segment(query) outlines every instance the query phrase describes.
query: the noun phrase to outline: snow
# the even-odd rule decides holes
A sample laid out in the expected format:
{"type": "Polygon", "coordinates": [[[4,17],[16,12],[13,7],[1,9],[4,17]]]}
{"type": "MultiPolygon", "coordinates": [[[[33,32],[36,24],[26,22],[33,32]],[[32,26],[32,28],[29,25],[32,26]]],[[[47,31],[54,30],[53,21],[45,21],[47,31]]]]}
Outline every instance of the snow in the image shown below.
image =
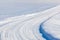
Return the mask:
{"type": "MultiPolygon", "coordinates": [[[[59,21],[57,21],[57,20],[59,20],[59,18],[54,19],[55,18],[55,15],[59,14],[60,11],[60,5],[53,8],[46,10],[42,12],[35,13],[35,14],[33,13],[33,14],[21,15],[21,16],[15,16],[15,17],[8,18],[0,22],[0,26],[2,27],[0,28],[0,33],[1,33],[1,40],[47,40],[47,38],[49,38],[49,40],[50,40],[51,36],[49,37],[49,35],[47,35],[48,33],[53,36],[52,37],[53,37],[60,40],[59,38],[60,38],[59,34],[60,32],[59,32],[60,30],[57,30],[59,28],[59,26],[56,27],[56,28],[55,28],[56,25],[54,25],[54,22],[52,22],[52,19],[53,21],[56,21],[56,24],[60,25],[60,24],[58,23],[59,21]],[[43,35],[45,35],[46,34],[47,38],[43,37],[43,35]],[[54,27],[55,29],[53,29],[54,27]],[[56,19],[58,19],[56,20],[56,19]],[[52,26],[50,27],[50,26],[52,26]],[[43,30],[45,30],[43,31],[43,30]],[[50,20],[51,19],[51,20],[50,20]],[[43,30],[42,30],[43,29],[43,30]],[[51,29],[52,29],[52,30],[51,29]],[[41,31],[42,30],[42,31],[41,31]],[[55,31],[56,30],[56,31],[55,31]],[[56,31],[57,31],[57,32],[56,31]]],[[[51,40],[52,40],[52,39],[51,40]]]]}
{"type": "MultiPolygon", "coordinates": [[[[43,24],[41,25],[43,26],[42,29],[46,32],[54,38],[52,39],[59,39],[60,40],[60,12],[59,14],[55,15],[50,19],[43,24]]],[[[47,36],[48,36],[48,35],[47,34],[47,36]]]]}

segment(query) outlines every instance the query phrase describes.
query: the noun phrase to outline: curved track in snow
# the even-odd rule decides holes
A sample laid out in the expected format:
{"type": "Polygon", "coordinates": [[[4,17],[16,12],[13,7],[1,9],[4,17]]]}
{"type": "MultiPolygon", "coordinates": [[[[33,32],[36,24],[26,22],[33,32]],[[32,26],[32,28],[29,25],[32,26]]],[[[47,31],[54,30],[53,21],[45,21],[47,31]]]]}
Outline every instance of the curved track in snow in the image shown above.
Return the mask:
{"type": "MultiPolygon", "coordinates": [[[[0,22],[0,40],[47,40],[47,38],[49,38],[49,40],[50,40],[50,38],[51,38],[51,40],[52,40],[52,39],[55,40],[55,39],[53,39],[53,38],[55,38],[54,34],[48,31],[46,31],[49,27],[48,27],[50,24],[48,25],[48,24],[44,24],[45,22],[47,22],[48,20],[51,19],[52,17],[56,15],[59,14],[60,11],[60,6],[56,6],[57,7],[52,8],[42,12],[39,12],[34,14],[27,14],[28,15],[16,16],[16,17],[7,18],[6,20],[0,22]],[[49,37],[49,35],[45,35],[46,34],[49,33],[50,35],[54,35],[49,37]],[[40,25],[44,24],[43,26],[40,25]],[[45,26],[48,28],[45,28],[45,26]],[[47,27],[46,25],[48,25],[47,27]],[[53,37],[53,38],[50,37],[53,37]],[[42,29],[44,29],[42,30],[42,29]],[[43,31],[43,30],[45,30],[43,31]],[[45,26],[44,26],[45,25],[45,26]],[[45,31],[45,32],[44,31],[45,31]],[[46,32],[46,33],[45,33],[46,32]],[[45,33],[45,34],[44,34],[45,33]],[[45,36],[44,36],[45,35],[45,36]]],[[[59,39],[56,37],[56,39],[60,40],[60,39],[59,39]]],[[[50,31],[54,31],[54,29],[50,31]]],[[[48,22],[49,23],[49,22],[48,22]]],[[[51,27],[52,28],[52,27],[51,27]]],[[[57,34],[56,34],[57,35],[57,34]]]]}

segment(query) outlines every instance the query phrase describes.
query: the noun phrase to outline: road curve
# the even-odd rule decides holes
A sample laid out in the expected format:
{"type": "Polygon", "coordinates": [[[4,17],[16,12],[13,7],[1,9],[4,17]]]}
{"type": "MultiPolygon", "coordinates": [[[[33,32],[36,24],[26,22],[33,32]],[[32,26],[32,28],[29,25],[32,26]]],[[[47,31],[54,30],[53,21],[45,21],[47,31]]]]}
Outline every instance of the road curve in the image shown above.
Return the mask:
{"type": "MultiPolygon", "coordinates": [[[[44,34],[46,32],[46,34],[48,33],[50,33],[51,35],[53,35],[52,37],[55,37],[54,34],[51,33],[52,32],[46,31],[49,27],[48,27],[50,24],[49,25],[44,22],[47,22],[50,19],[56,15],[59,14],[60,11],[60,5],[57,6],[52,8],[44,11],[42,12],[34,13],[34,14],[27,14],[27,15],[15,16],[15,17],[8,18],[2,21],[0,21],[0,40],[47,40],[48,37],[49,35],[47,35],[45,37],[43,35],[46,35],[44,34]],[[43,24],[43,26],[41,26],[43,24]],[[47,27],[46,25],[48,25],[47,27]],[[42,30],[42,29],[44,29],[42,30]],[[45,30],[43,31],[43,30],[45,30]],[[47,38],[46,37],[47,36],[47,38]],[[45,26],[44,25],[45,25],[45,26]]],[[[51,30],[51,31],[54,31],[54,30],[51,30]]],[[[48,22],[49,23],[50,21],[48,22]]],[[[57,39],[58,39],[56,36],[57,39]]],[[[55,20],[56,20],[56,19],[55,20]]],[[[51,21],[52,21],[52,20],[51,21]]],[[[58,23],[57,23],[58,24],[58,23]]],[[[59,24],[60,25],[60,24],[59,24]]],[[[56,35],[57,35],[57,34],[56,35]]],[[[59,38],[60,38],[60,37],[59,38]]],[[[49,39],[50,40],[50,39],[49,39]]],[[[52,39],[51,40],[52,40],[52,39]]],[[[60,40],[60,39],[59,40],[60,40]]]]}

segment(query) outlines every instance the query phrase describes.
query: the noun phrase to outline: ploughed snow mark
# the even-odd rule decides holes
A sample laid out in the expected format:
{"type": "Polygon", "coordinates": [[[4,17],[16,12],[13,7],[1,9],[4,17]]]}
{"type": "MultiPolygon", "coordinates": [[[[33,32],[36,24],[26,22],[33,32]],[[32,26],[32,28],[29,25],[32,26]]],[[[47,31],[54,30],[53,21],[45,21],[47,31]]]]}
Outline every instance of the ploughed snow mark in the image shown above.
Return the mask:
{"type": "MultiPolygon", "coordinates": [[[[22,15],[22,16],[16,16],[16,17],[7,18],[6,20],[0,22],[0,26],[2,26],[0,28],[1,37],[0,38],[1,40],[47,40],[47,38],[49,38],[48,36],[50,35],[47,36],[46,38],[46,33],[49,33],[49,31],[45,32],[45,30],[42,28],[42,26],[40,27],[40,25],[42,25],[42,23],[43,23],[47,21],[53,17],[54,15],[59,14],[59,11],[60,11],[60,6],[57,6],[57,7],[52,8],[42,12],[39,12],[34,14],[22,15]],[[45,38],[42,36],[45,35],[45,38]],[[40,32],[39,32],[39,29],[40,29],[40,32]],[[53,10],[54,10],[54,11],[53,10]],[[41,33],[40,32],[41,32],[41,33]]],[[[53,35],[53,36],[50,36],[50,38],[55,36],[52,34],[51,35],[53,35]]],[[[46,25],[50,26],[47,23],[46,25]]],[[[56,38],[58,39],[57,37],[56,38]]],[[[50,39],[49,39],[50,40],[50,39]]],[[[51,40],[52,40],[52,39],[51,40]]]]}

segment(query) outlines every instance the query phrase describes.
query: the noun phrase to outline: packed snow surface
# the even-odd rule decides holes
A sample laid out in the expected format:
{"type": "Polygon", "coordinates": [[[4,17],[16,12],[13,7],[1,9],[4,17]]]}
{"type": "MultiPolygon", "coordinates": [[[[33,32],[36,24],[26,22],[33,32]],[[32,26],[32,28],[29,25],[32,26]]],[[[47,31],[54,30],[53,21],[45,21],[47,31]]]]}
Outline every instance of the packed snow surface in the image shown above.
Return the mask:
{"type": "Polygon", "coordinates": [[[0,21],[0,40],[60,40],[60,5],[58,6],[57,6],[53,8],[46,10],[45,11],[36,13],[24,15],[12,17],[10,18],[8,18],[2,21],[0,21]]]}

